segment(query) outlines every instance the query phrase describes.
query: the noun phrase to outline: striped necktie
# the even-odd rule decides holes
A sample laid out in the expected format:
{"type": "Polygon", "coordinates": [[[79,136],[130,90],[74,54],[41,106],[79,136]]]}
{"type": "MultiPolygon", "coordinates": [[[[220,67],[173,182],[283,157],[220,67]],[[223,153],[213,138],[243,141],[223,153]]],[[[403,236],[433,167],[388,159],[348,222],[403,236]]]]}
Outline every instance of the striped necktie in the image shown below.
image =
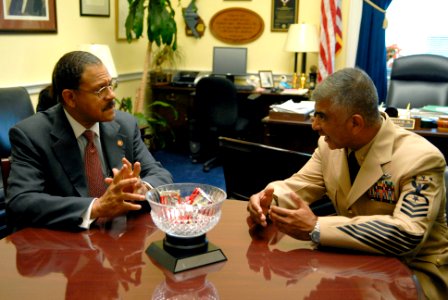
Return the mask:
{"type": "Polygon", "coordinates": [[[99,154],[96,147],[94,143],[94,132],[90,130],[86,130],[83,135],[87,140],[87,144],[85,148],[84,162],[88,188],[89,192],[89,196],[94,197],[98,197],[102,196],[106,189],[99,154]]]}

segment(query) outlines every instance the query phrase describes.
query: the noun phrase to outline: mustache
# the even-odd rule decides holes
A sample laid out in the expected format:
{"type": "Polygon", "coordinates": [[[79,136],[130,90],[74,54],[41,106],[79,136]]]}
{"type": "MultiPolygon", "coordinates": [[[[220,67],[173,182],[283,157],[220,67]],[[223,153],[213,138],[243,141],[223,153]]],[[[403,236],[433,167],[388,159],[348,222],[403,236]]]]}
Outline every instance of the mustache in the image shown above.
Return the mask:
{"type": "Polygon", "coordinates": [[[115,106],[115,102],[114,100],[110,102],[103,108],[102,112],[103,111],[107,111],[105,110],[113,109],[115,106]]]}

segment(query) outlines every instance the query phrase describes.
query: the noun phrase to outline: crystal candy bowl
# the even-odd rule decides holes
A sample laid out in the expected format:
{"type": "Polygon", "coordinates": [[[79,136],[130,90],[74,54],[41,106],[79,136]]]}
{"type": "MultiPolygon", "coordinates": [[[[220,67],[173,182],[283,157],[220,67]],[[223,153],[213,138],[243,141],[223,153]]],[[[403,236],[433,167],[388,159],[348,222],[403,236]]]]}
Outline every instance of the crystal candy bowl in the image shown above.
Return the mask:
{"type": "Polygon", "coordinates": [[[221,216],[221,208],[223,203],[227,196],[225,192],[221,189],[207,184],[191,183],[174,183],[160,186],[148,192],[146,197],[151,207],[151,213],[152,219],[158,228],[168,235],[183,238],[188,238],[200,236],[204,234],[214,227],[218,222],[221,216]]]}

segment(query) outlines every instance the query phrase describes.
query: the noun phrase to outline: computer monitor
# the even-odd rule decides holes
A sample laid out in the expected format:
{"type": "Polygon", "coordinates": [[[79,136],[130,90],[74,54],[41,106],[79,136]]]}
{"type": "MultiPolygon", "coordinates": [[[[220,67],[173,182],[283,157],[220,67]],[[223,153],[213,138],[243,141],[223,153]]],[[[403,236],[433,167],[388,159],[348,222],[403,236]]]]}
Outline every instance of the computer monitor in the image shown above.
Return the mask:
{"type": "Polygon", "coordinates": [[[213,64],[212,73],[216,75],[221,75],[244,76],[247,74],[247,48],[231,47],[214,47],[213,52],[213,64]]]}

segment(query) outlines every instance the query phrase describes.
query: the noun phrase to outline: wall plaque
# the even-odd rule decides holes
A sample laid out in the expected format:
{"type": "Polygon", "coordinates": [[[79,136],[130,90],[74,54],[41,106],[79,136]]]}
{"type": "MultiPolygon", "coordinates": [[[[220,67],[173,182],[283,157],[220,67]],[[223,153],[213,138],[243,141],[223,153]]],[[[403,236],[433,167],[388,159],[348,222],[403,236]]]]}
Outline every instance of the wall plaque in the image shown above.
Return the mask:
{"type": "Polygon", "coordinates": [[[280,31],[287,32],[290,24],[296,23],[298,18],[298,14],[299,0],[272,0],[272,10],[271,27],[271,31],[280,31]]]}
{"type": "Polygon", "coordinates": [[[229,8],[217,12],[212,18],[209,25],[210,30],[214,37],[223,42],[231,44],[242,44],[249,43],[255,40],[263,33],[264,27],[264,21],[258,14],[253,11],[243,8],[229,8]]]}

